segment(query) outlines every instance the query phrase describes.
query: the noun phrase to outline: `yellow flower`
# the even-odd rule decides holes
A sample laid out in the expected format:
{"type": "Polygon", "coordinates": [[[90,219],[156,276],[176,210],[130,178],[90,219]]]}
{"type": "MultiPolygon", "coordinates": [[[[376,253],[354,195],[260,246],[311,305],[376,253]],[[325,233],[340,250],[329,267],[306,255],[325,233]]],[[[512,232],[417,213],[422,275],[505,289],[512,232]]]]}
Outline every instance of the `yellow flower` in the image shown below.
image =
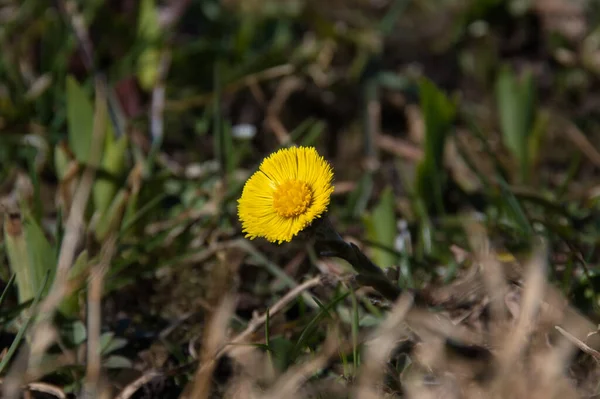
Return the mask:
{"type": "Polygon", "coordinates": [[[333,190],[333,172],[329,163],[312,147],[292,147],[279,150],[263,160],[258,171],[249,178],[244,187],[241,197],[238,201],[238,215],[242,223],[243,230],[248,238],[264,237],[271,242],[288,242],[327,210],[333,190]]]}

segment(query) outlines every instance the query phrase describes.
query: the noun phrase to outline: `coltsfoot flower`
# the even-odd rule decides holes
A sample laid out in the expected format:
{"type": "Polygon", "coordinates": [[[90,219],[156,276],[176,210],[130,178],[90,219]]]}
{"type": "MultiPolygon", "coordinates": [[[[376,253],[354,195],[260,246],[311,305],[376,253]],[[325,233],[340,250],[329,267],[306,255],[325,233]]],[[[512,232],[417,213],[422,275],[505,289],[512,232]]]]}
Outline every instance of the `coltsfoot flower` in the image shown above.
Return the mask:
{"type": "Polygon", "coordinates": [[[271,242],[288,242],[301,231],[325,213],[330,202],[330,197],[333,190],[333,173],[331,165],[312,147],[292,147],[279,150],[263,160],[258,171],[247,180],[238,203],[238,215],[242,223],[243,231],[248,238],[264,237],[271,242]]]}

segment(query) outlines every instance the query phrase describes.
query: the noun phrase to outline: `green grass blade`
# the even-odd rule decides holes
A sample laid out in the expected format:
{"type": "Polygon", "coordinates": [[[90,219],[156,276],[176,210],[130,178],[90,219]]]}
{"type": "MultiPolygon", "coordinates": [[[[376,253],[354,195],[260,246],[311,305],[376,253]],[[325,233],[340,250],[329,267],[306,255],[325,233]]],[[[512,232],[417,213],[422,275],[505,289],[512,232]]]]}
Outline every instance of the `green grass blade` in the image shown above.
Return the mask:
{"type": "Polygon", "coordinates": [[[505,145],[512,153],[519,165],[521,181],[528,181],[531,165],[530,150],[530,137],[533,131],[535,115],[535,88],[532,74],[528,73],[520,82],[512,70],[505,66],[500,72],[496,81],[496,97],[503,140],[505,145]]]}
{"type": "Polygon", "coordinates": [[[359,357],[358,344],[359,322],[359,311],[358,302],[354,290],[351,290],[352,310],[352,319],[351,332],[352,338],[353,360],[353,364],[355,372],[359,369],[359,357]]]}
{"type": "Polygon", "coordinates": [[[318,120],[310,126],[305,136],[301,141],[301,145],[306,146],[314,146],[317,141],[325,130],[326,125],[322,120],[318,120]]]}
{"type": "Polygon", "coordinates": [[[501,191],[502,193],[501,200],[504,200],[504,204],[507,210],[509,210],[513,216],[513,220],[517,223],[519,227],[522,232],[526,233],[526,236],[530,237],[534,234],[533,228],[524,210],[519,201],[510,189],[506,181],[498,176],[497,180],[500,185],[501,191]]]}
{"type": "Polygon", "coordinates": [[[13,273],[7,284],[4,289],[0,297],[0,306],[1,306],[6,295],[10,289],[12,285],[15,280],[16,276],[17,275],[13,273]]]}
{"type": "MultiPolygon", "coordinates": [[[[124,221],[120,230],[120,236],[126,233],[128,229],[132,227],[157,206],[169,195],[165,193],[161,193],[149,201],[136,212],[129,206],[124,217],[124,221]]],[[[127,205],[131,205],[130,201],[127,205]]]]}
{"type": "Polygon", "coordinates": [[[351,292],[345,292],[335,298],[324,307],[310,320],[302,331],[293,349],[293,358],[296,358],[308,341],[317,327],[318,323],[329,314],[329,310],[333,309],[336,305],[347,297],[351,292]]]}
{"type": "MultiPolygon", "coordinates": [[[[391,187],[388,186],[383,190],[378,203],[370,214],[366,215],[363,219],[367,232],[367,239],[372,242],[376,243],[387,248],[393,248],[397,232],[395,209],[395,199],[391,187]]],[[[388,268],[396,264],[397,258],[393,252],[387,251],[377,248],[370,249],[375,264],[384,269],[388,268]]]]}

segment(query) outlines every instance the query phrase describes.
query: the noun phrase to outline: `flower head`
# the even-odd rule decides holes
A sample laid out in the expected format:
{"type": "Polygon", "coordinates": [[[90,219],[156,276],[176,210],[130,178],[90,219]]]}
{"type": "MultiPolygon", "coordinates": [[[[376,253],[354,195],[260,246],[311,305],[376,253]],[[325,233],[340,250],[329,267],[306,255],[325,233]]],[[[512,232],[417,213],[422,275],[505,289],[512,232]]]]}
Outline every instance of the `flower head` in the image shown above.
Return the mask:
{"type": "Polygon", "coordinates": [[[258,170],[246,182],[241,197],[238,201],[238,215],[242,223],[243,230],[248,238],[264,237],[271,242],[288,242],[327,210],[333,190],[333,172],[329,163],[312,147],[292,147],[279,150],[263,160],[258,170]]]}

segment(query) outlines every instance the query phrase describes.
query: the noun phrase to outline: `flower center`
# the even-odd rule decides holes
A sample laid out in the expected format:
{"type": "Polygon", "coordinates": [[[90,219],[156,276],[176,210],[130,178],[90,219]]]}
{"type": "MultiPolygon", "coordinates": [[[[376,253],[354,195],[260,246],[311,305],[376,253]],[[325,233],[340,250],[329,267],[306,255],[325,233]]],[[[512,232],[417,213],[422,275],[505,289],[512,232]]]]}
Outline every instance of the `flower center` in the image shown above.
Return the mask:
{"type": "Polygon", "coordinates": [[[277,214],[283,217],[288,218],[295,217],[305,212],[309,206],[312,200],[312,192],[309,186],[306,182],[295,180],[287,180],[278,186],[273,195],[273,206],[277,214]]]}

